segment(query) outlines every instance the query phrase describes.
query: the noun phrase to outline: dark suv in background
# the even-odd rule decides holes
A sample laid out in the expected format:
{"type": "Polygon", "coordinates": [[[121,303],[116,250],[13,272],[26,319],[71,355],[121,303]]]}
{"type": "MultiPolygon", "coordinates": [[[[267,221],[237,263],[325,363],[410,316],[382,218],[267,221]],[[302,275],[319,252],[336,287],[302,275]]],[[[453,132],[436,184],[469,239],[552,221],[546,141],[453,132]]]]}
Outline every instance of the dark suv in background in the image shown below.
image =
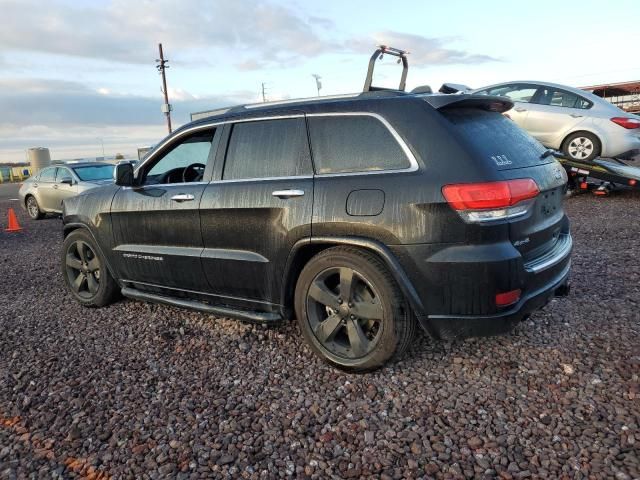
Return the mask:
{"type": "Polygon", "coordinates": [[[373,370],[404,351],[414,337],[417,324],[436,338],[502,333],[558,293],[567,293],[572,242],[562,204],[567,179],[564,170],[544,148],[500,113],[513,106],[507,99],[487,96],[410,94],[399,91],[378,91],[357,95],[231,108],[186,125],[161,142],[135,171],[127,163],[116,166],[116,184],[98,188],[64,202],[62,268],[66,282],[75,298],[86,306],[107,306],[121,291],[126,297],[175,305],[252,321],[275,322],[295,316],[308,343],[317,354],[332,364],[351,371],[373,370]]]}

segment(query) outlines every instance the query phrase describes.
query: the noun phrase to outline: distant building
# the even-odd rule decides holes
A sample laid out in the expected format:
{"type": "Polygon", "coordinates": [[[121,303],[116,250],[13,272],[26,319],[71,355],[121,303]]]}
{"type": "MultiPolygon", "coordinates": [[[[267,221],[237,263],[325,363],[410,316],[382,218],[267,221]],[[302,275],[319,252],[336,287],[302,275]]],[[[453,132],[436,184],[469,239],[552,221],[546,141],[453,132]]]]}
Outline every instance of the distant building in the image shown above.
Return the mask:
{"type": "Polygon", "coordinates": [[[640,114],[640,81],[624,82],[583,87],[579,87],[583,90],[588,91],[598,96],[603,98],[622,109],[630,113],[640,114]]]}

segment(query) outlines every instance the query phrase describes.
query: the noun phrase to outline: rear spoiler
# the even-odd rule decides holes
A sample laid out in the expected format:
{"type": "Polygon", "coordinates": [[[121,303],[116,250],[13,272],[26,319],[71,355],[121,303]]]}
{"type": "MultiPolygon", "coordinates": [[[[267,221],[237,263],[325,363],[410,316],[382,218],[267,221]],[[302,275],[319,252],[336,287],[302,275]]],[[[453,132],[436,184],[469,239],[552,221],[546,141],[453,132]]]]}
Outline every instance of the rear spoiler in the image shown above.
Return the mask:
{"type": "Polygon", "coordinates": [[[508,99],[504,97],[483,95],[465,94],[433,94],[420,97],[437,110],[453,108],[477,108],[502,113],[507,111],[512,108],[514,104],[508,99]]]}

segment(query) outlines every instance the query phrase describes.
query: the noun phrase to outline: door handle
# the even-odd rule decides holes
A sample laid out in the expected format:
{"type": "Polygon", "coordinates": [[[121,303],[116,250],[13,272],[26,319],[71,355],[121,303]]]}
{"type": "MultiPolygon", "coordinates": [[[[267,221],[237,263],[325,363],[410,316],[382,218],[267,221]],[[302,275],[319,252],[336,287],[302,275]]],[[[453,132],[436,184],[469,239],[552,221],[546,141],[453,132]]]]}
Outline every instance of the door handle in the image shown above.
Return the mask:
{"type": "Polygon", "coordinates": [[[173,201],[178,202],[192,201],[195,199],[194,195],[188,194],[177,194],[171,197],[172,202],[173,201]]]}
{"type": "Polygon", "coordinates": [[[272,195],[279,198],[284,199],[303,196],[305,192],[303,190],[295,189],[289,189],[285,190],[277,190],[272,192],[272,195]]]}
{"type": "Polygon", "coordinates": [[[583,115],[575,114],[570,114],[571,117],[576,118],[581,118],[582,116],[583,115]]]}
{"type": "Polygon", "coordinates": [[[522,108],[515,108],[514,110],[517,112],[523,112],[527,111],[526,109],[522,108]]]}
{"type": "Polygon", "coordinates": [[[54,184],[53,187],[54,189],[58,189],[58,185],[56,184],[54,184]]]}

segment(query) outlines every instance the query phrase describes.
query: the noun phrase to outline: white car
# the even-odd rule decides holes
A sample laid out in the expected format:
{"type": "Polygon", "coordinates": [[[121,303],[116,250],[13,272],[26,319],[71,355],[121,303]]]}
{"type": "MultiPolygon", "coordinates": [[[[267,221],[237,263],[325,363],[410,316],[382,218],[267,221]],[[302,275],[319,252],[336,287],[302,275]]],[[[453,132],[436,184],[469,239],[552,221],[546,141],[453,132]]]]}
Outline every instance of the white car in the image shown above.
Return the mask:
{"type": "Polygon", "coordinates": [[[600,156],[605,157],[630,158],[640,153],[640,116],[627,113],[605,100],[588,92],[575,88],[551,83],[530,81],[515,81],[476,89],[466,93],[496,95],[508,97],[515,103],[514,107],[505,114],[545,146],[552,149],[561,150],[568,156],[576,160],[588,161],[600,156]]]}

